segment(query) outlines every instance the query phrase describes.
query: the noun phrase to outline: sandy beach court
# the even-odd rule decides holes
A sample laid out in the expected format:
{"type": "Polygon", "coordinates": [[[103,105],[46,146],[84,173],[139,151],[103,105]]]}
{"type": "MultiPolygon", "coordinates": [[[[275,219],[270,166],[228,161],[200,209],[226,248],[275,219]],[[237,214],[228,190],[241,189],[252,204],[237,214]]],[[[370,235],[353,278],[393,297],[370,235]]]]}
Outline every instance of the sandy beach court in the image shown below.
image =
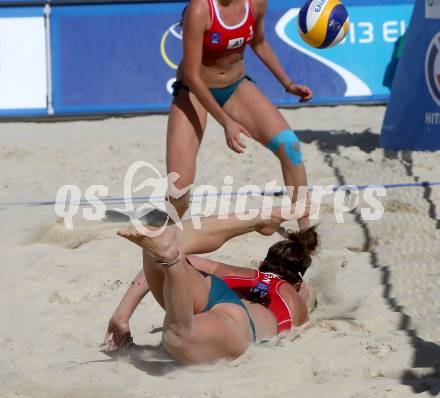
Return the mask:
{"type": "MultiPolygon", "coordinates": [[[[124,292],[141,267],[141,250],[115,235],[121,224],[104,221],[84,221],[80,215],[74,218],[75,228],[68,231],[55,214],[53,205],[30,206],[28,202],[52,202],[62,184],[76,184],[83,194],[90,185],[103,184],[109,187],[109,197],[123,197],[124,177],[131,163],[142,160],[152,163],[165,176],[166,116],[141,116],[130,118],[111,118],[103,120],[48,123],[1,123],[0,128],[0,315],[0,397],[216,397],[403,397],[432,397],[440,394],[440,187],[433,186],[389,188],[382,202],[386,213],[379,221],[366,221],[361,216],[360,207],[344,215],[344,223],[336,223],[331,199],[323,202],[320,215],[321,247],[306,278],[317,290],[317,303],[309,322],[286,337],[255,346],[237,360],[213,365],[184,367],[171,359],[160,346],[163,311],[150,295],[145,298],[130,324],[135,346],[117,358],[109,356],[101,345],[109,318],[124,292]]],[[[307,108],[282,111],[300,138],[311,185],[417,184],[424,181],[440,182],[440,153],[386,152],[379,147],[379,134],[386,107],[339,106],[307,108]]],[[[249,140],[244,154],[238,155],[227,148],[221,127],[210,119],[198,161],[196,184],[211,184],[220,188],[226,175],[234,177],[233,189],[245,184],[263,185],[273,180],[282,185],[282,176],[277,160],[270,151],[249,140]]],[[[255,267],[278,236],[264,237],[255,234],[235,239],[210,257],[233,264],[255,267]]],[[[257,208],[261,200],[254,198],[248,202],[257,208]]],[[[120,206],[112,202],[107,209],[120,206]]]]}

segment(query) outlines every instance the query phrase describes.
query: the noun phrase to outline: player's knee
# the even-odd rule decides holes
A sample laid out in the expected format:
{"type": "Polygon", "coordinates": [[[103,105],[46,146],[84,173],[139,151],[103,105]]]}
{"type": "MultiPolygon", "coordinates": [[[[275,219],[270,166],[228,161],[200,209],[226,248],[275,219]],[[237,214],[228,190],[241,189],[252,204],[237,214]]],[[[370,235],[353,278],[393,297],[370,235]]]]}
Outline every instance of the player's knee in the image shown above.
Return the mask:
{"type": "Polygon", "coordinates": [[[162,336],[162,343],[167,351],[174,351],[182,349],[185,345],[187,338],[187,334],[185,330],[180,328],[178,329],[168,327],[164,329],[162,336]]]}
{"type": "Polygon", "coordinates": [[[194,350],[193,344],[191,343],[189,334],[182,331],[177,332],[169,329],[163,332],[162,339],[162,344],[166,351],[176,360],[185,364],[192,364],[197,363],[197,359],[194,354],[193,350],[194,350]]]}
{"type": "Polygon", "coordinates": [[[295,166],[302,164],[303,160],[301,149],[301,145],[299,140],[295,133],[290,129],[285,129],[272,138],[265,146],[269,149],[281,159],[282,156],[286,156],[291,163],[295,166]],[[283,147],[284,151],[282,153],[278,150],[283,147]]]}

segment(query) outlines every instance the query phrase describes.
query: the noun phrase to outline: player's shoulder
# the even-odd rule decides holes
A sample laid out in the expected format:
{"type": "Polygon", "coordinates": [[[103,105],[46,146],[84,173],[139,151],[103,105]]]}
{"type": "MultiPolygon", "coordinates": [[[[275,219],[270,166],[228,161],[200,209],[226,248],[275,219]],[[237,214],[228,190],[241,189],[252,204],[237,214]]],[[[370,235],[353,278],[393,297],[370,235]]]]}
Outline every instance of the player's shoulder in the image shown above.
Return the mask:
{"type": "Polygon", "coordinates": [[[193,28],[197,26],[201,28],[206,29],[209,24],[210,18],[210,10],[208,0],[190,0],[189,3],[185,9],[183,16],[183,21],[184,29],[189,26],[193,27],[193,28]]]}
{"type": "Polygon", "coordinates": [[[190,12],[195,15],[202,16],[208,14],[209,14],[209,9],[210,11],[208,0],[190,0],[188,6],[187,5],[188,12],[190,12]]]}
{"type": "Polygon", "coordinates": [[[289,298],[293,298],[293,295],[297,294],[297,292],[294,287],[294,286],[287,282],[288,281],[283,281],[278,285],[279,287],[279,291],[280,295],[284,298],[288,297],[289,298]]]}
{"type": "Polygon", "coordinates": [[[258,16],[263,15],[264,15],[265,12],[267,7],[267,0],[250,0],[252,3],[253,8],[255,12],[258,16]]]}

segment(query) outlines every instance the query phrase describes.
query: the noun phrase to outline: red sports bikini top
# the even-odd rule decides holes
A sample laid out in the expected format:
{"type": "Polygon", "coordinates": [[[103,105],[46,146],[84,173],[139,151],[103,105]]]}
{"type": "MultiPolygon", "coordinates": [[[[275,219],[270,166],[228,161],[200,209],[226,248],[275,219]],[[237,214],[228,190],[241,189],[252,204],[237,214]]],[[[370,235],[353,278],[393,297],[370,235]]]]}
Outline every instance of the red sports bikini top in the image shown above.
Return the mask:
{"type": "Polygon", "coordinates": [[[216,0],[207,0],[210,6],[211,24],[211,28],[204,34],[204,43],[203,47],[206,52],[225,52],[233,50],[241,49],[246,46],[246,44],[252,40],[254,36],[255,20],[254,11],[252,5],[251,0],[245,0],[245,17],[240,23],[234,26],[228,26],[222,21],[216,0]]]}
{"type": "Polygon", "coordinates": [[[248,278],[237,276],[230,276],[223,278],[224,282],[231,288],[243,294],[243,296],[266,306],[271,311],[275,318],[277,323],[277,332],[280,333],[285,330],[289,331],[292,326],[292,316],[288,306],[281,296],[279,290],[280,286],[286,282],[273,273],[264,273],[257,270],[254,278],[248,278]]]}

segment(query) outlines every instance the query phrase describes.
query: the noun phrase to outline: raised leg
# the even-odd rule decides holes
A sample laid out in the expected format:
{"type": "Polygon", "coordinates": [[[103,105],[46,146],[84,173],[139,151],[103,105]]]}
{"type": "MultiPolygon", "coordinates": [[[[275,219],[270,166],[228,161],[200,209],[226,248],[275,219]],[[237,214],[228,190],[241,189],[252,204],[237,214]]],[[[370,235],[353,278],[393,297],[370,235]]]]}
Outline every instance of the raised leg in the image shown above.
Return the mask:
{"type": "Polygon", "coordinates": [[[170,266],[159,263],[171,260],[178,256],[178,249],[175,226],[169,226],[161,235],[155,238],[147,237],[135,229],[127,229],[119,231],[119,235],[142,247],[144,251],[144,267],[148,282],[157,299],[162,291],[162,298],[157,301],[165,308],[166,314],[164,322],[163,341],[165,349],[178,360],[185,363],[202,363],[213,362],[222,358],[234,358],[245,352],[252,339],[248,316],[243,308],[235,304],[225,303],[214,306],[210,311],[201,313],[207,304],[210,287],[210,278],[205,278],[188,263],[185,256],[181,254],[178,261],[170,266]]]}
{"type": "Polygon", "coordinates": [[[252,339],[249,329],[249,321],[244,309],[234,304],[219,304],[209,311],[194,315],[194,298],[191,294],[191,289],[194,284],[189,282],[195,279],[190,275],[197,272],[193,267],[189,266],[185,258],[175,265],[170,267],[163,267],[164,275],[164,285],[163,289],[166,313],[162,341],[166,350],[178,360],[186,364],[209,363],[225,358],[235,358],[243,354],[248,347],[252,339]]]}

